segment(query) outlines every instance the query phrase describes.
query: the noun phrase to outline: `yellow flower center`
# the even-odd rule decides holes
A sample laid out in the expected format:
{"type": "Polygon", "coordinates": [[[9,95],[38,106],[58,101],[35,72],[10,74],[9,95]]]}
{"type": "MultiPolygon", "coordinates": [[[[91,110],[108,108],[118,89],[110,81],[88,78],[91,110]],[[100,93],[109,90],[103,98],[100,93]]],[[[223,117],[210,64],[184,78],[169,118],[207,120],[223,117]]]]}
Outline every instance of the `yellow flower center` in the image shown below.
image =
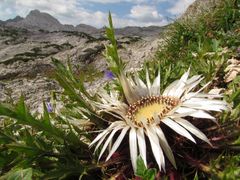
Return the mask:
{"type": "Polygon", "coordinates": [[[134,122],[134,124],[141,127],[143,126],[143,122],[150,124],[157,121],[153,118],[157,117],[161,119],[170,111],[179,104],[180,100],[177,98],[165,96],[151,96],[149,97],[145,97],[130,105],[127,113],[127,117],[134,122]]]}

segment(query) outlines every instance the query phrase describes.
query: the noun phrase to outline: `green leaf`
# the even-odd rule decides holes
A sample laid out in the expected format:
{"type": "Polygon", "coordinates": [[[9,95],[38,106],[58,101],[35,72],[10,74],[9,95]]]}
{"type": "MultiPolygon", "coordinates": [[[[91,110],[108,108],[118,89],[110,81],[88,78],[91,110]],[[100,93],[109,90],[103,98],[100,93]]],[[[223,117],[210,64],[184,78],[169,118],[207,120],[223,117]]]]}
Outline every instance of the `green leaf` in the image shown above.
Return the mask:
{"type": "Polygon", "coordinates": [[[198,172],[196,171],[195,175],[193,180],[198,180],[199,179],[198,176],[198,172]]]}
{"type": "Polygon", "coordinates": [[[26,105],[25,104],[23,95],[21,95],[16,107],[16,110],[19,114],[26,115],[28,114],[26,113],[27,111],[26,105]]]}
{"type": "Polygon", "coordinates": [[[144,175],[144,178],[142,179],[147,180],[154,180],[156,175],[157,171],[156,169],[150,169],[146,171],[144,175]]]}
{"type": "Polygon", "coordinates": [[[47,109],[45,102],[43,102],[44,113],[43,114],[43,123],[50,128],[51,128],[50,116],[47,109]]]}
{"type": "Polygon", "coordinates": [[[214,39],[212,41],[212,48],[215,53],[218,49],[219,47],[219,43],[220,44],[218,40],[214,39]]]}
{"type": "Polygon", "coordinates": [[[137,161],[137,167],[136,176],[138,176],[143,177],[144,175],[145,170],[147,170],[147,169],[142,158],[140,157],[142,156],[138,156],[137,161]]]}
{"type": "Polygon", "coordinates": [[[110,41],[110,45],[107,45],[106,48],[105,54],[104,54],[107,61],[109,65],[110,70],[118,77],[123,71],[125,67],[125,63],[123,63],[123,62],[119,56],[118,53],[117,45],[117,41],[115,37],[115,34],[112,19],[110,11],[109,13],[108,19],[109,21],[109,27],[106,28],[106,35],[109,41],[110,41]]]}
{"type": "Polygon", "coordinates": [[[79,175],[85,172],[85,168],[81,166],[76,167],[69,165],[68,166],[62,167],[58,167],[56,170],[48,171],[45,175],[44,179],[66,179],[67,176],[72,175],[79,175]]]}
{"type": "Polygon", "coordinates": [[[20,169],[10,171],[9,173],[4,176],[0,177],[0,180],[5,180],[3,179],[10,180],[32,180],[33,172],[32,168],[28,168],[26,169],[22,169],[18,170],[20,169]]]}
{"type": "Polygon", "coordinates": [[[153,168],[149,169],[148,170],[144,163],[143,158],[142,160],[141,156],[138,156],[137,161],[137,170],[135,175],[139,177],[143,178],[143,180],[154,180],[157,172],[157,170],[153,168]]]}
{"type": "Polygon", "coordinates": [[[12,118],[17,119],[18,117],[15,112],[10,109],[11,108],[7,106],[9,105],[1,104],[0,105],[0,115],[3,116],[11,117],[12,118]]]}
{"type": "Polygon", "coordinates": [[[67,69],[59,60],[52,58],[52,61],[56,68],[55,78],[58,82],[60,86],[64,89],[64,94],[68,97],[72,104],[77,105],[77,106],[85,109],[86,111],[82,113],[89,118],[92,122],[96,124],[100,127],[104,127],[105,123],[103,119],[98,116],[92,108],[91,104],[87,101],[86,102],[86,98],[91,99],[89,100],[93,99],[86,91],[85,89],[82,81],[77,81],[72,73],[72,70],[70,66],[67,69]],[[87,97],[82,97],[84,96],[81,94],[83,94],[87,97]]]}
{"type": "Polygon", "coordinates": [[[10,149],[14,150],[13,151],[25,153],[36,154],[40,153],[40,150],[37,148],[32,146],[28,146],[23,144],[16,143],[13,143],[5,145],[10,149]]]}

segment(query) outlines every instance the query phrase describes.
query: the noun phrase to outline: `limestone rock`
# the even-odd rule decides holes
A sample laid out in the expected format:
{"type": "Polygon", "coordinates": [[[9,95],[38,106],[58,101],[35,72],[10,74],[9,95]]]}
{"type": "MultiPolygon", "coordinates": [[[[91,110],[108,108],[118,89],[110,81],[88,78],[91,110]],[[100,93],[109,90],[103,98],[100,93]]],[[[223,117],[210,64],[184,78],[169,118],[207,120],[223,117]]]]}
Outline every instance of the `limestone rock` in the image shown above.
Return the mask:
{"type": "MultiPolygon", "coordinates": [[[[107,43],[109,43],[103,36],[95,37],[89,34],[78,32],[62,31],[60,32],[36,31],[23,30],[15,27],[0,27],[0,101],[9,100],[9,96],[10,94],[15,102],[19,98],[22,93],[25,96],[27,105],[29,105],[32,111],[36,111],[41,110],[42,101],[48,99],[52,91],[60,91],[60,88],[55,81],[49,79],[48,77],[52,75],[54,70],[51,61],[52,57],[59,59],[65,64],[69,58],[75,70],[86,71],[89,67],[93,67],[95,72],[104,72],[107,67],[106,62],[102,54],[107,43]],[[23,36],[25,41],[19,41],[23,36]]],[[[126,61],[128,61],[128,68],[138,68],[145,59],[150,59],[150,56],[154,54],[158,46],[158,36],[149,34],[149,36],[142,37],[136,36],[126,36],[118,35],[119,54],[126,61]]],[[[96,90],[108,80],[104,78],[93,77],[94,81],[86,83],[86,88],[96,90]]]]}

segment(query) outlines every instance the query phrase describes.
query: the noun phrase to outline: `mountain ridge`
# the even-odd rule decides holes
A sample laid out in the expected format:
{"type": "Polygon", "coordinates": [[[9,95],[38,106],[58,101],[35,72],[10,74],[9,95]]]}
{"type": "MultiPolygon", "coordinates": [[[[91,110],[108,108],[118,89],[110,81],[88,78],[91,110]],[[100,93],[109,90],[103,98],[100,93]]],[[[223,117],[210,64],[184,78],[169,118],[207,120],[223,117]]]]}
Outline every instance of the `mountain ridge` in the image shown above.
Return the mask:
{"type": "MultiPolygon", "coordinates": [[[[99,35],[103,33],[104,31],[104,27],[102,28],[97,28],[90,25],[84,24],[79,24],[75,26],[68,24],[61,24],[59,20],[53,16],[45,12],[42,12],[36,9],[35,10],[31,10],[28,15],[24,18],[19,16],[16,16],[15,18],[4,21],[0,21],[0,24],[7,26],[26,29],[31,31],[35,31],[42,30],[51,32],[58,31],[72,31],[83,32],[89,34],[95,34],[99,35]]],[[[119,35],[128,35],[132,36],[134,35],[139,36],[144,36],[148,35],[149,32],[153,34],[154,36],[159,34],[164,26],[150,26],[146,27],[130,26],[125,26],[127,27],[120,28],[116,28],[116,34],[119,35]]]]}

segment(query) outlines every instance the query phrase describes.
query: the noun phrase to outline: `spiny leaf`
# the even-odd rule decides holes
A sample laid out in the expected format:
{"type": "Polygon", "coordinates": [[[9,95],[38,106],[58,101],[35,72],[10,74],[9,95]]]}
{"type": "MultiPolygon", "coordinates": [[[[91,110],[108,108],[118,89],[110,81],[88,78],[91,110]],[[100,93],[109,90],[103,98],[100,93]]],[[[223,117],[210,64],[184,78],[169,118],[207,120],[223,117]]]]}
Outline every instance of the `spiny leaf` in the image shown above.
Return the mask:
{"type": "Polygon", "coordinates": [[[6,146],[14,151],[19,152],[25,153],[27,154],[31,153],[29,154],[39,154],[41,152],[38,148],[31,146],[26,145],[17,143],[10,143],[12,144],[7,144],[6,146]]]}
{"type": "Polygon", "coordinates": [[[146,171],[147,169],[142,158],[140,157],[142,156],[138,156],[137,161],[137,168],[136,175],[142,177],[144,176],[145,169],[146,171]]]}
{"type": "Polygon", "coordinates": [[[144,179],[142,180],[154,180],[156,176],[157,170],[153,168],[151,169],[147,169],[147,168],[144,163],[143,158],[142,160],[141,156],[138,156],[137,161],[137,167],[136,176],[138,176],[142,178],[144,179]]]}
{"type": "Polygon", "coordinates": [[[106,35],[110,42],[110,43],[111,44],[106,46],[106,51],[104,55],[105,55],[106,59],[108,62],[110,70],[118,77],[123,71],[125,67],[125,65],[121,59],[118,54],[117,46],[117,42],[115,36],[113,24],[111,14],[109,11],[108,21],[109,19],[109,27],[106,28],[106,35]]]}
{"type": "Polygon", "coordinates": [[[143,179],[146,180],[155,180],[156,175],[157,171],[156,169],[150,169],[148,170],[147,170],[145,174],[143,179]]]}
{"type": "Polygon", "coordinates": [[[43,110],[44,108],[43,117],[43,121],[42,121],[46,126],[50,127],[53,125],[51,125],[49,113],[46,106],[45,102],[43,102],[43,110]]]}
{"type": "Polygon", "coordinates": [[[32,168],[28,168],[26,169],[16,169],[9,172],[9,173],[2,177],[0,177],[0,180],[5,180],[3,179],[10,180],[32,180],[33,172],[32,168]]]}

